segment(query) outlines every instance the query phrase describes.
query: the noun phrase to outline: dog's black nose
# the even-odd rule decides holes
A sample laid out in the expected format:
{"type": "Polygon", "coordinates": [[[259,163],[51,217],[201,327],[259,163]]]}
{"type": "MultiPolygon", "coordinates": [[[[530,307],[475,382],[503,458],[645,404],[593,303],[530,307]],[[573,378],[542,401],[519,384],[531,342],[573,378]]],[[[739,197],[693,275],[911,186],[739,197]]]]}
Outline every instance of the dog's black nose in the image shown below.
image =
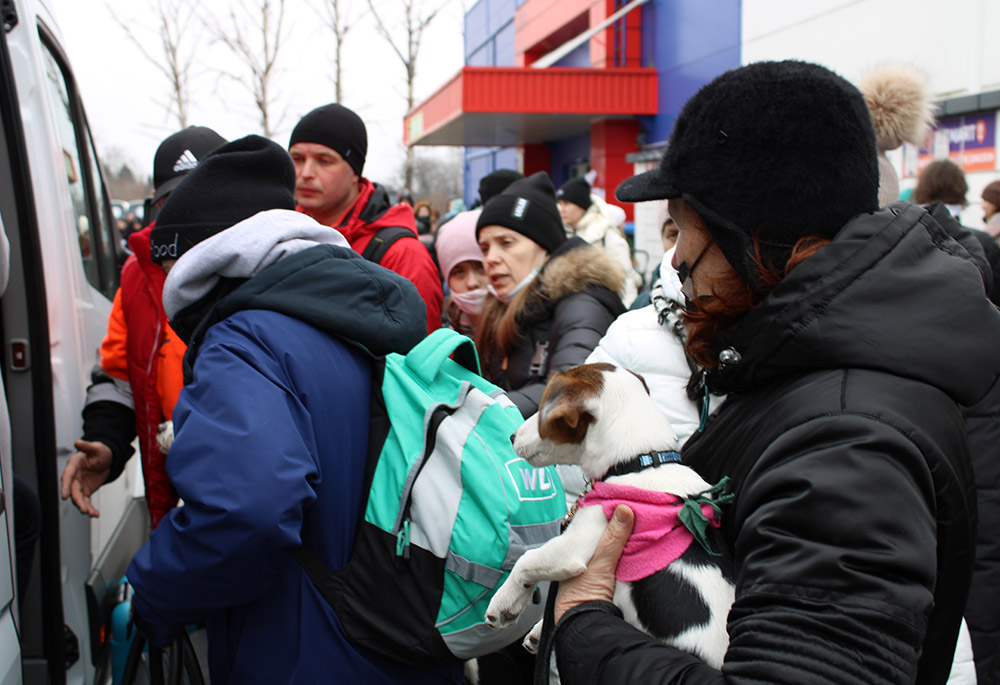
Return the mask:
{"type": "Polygon", "coordinates": [[[515,443],[515,434],[511,434],[510,438],[512,445],[515,443]]]}

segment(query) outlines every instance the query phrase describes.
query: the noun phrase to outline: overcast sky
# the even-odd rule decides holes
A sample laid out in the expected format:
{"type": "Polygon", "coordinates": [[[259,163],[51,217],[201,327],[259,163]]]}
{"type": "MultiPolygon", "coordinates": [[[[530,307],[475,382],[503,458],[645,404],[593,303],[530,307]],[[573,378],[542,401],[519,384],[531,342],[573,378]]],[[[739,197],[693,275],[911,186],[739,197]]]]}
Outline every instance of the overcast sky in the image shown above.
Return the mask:
{"type": "MultiPolygon", "coordinates": [[[[167,79],[146,59],[112,17],[112,11],[150,45],[150,52],[156,54],[155,22],[150,9],[157,0],[47,0],[57,22],[87,110],[99,153],[107,156],[113,146],[120,149],[131,166],[144,175],[151,173],[153,154],[161,139],[178,129],[176,119],[163,108],[169,88],[167,79]]],[[[403,160],[402,119],[405,113],[405,73],[401,62],[377,32],[373,18],[364,15],[347,35],[345,46],[344,104],[358,112],[367,124],[369,141],[365,175],[376,180],[393,181],[403,160]]],[[[277,90],[280,99],[275,113],[288,112],[274,139],[284,146],[297,119],[314,107],[334,101],[332,36],[316,8],[322,0],[288,0],[286,15],[287,40],[279,56],[277,90]]],[[[197,47],[200,59],[193,82],[189,123],[212,127],[229,140],[261,130],[250,93],[219,74],[220,69],[238,69],[225,51],[205,34],[197,47]]],[[[424,35],[416,80],[418,104],[442,85],[463,66],[463,0],[420,0],[425,13],[444,4],[424,35]]],[[[223,15],[237,3],[229,0],[201,0],[200,6],[223,15]]],[[[391,17],[400,0],[378,0],[375,6],[391,17]]],[[[345,0],[355,16],[368,8],[365,0],[345,0]]]]}

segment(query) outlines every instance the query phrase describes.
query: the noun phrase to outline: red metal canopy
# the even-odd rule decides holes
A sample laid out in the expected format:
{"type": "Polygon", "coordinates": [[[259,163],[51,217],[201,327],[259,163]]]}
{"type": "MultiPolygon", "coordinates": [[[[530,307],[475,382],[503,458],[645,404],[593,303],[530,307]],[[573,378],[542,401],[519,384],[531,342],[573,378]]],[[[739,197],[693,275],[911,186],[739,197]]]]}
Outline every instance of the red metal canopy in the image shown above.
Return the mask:
{"type": "Polygon", "coordinates": [[[404,141],[407,145],[512,146],[564,138],[588,131],[592,122],[601,119],[629,118],[640,115],[657,114],[658,71],[651,68],[600,69],[557,67],[542,69],[507,67],[466,67],[433,95],[408,113],[404,122],[404,141]]]}

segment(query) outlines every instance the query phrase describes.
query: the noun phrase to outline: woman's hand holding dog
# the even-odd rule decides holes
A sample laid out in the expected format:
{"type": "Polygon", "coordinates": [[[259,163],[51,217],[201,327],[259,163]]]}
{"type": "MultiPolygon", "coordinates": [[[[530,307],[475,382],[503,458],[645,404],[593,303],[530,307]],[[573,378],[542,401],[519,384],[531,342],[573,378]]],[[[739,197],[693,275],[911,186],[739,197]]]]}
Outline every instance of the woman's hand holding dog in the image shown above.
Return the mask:
{"type": "Polygon", "coordinates": [[[616,582],[615,573],[624,548],[632,532],[634,524],[634,514],[630,508],[620,504],[615,510],[602,536],[595,553],[583,574],[560,582],[559,589],[554,609],[554,617],[557,624],[567,611],[579,604],[589,601],[613,601],[616,582]]]}

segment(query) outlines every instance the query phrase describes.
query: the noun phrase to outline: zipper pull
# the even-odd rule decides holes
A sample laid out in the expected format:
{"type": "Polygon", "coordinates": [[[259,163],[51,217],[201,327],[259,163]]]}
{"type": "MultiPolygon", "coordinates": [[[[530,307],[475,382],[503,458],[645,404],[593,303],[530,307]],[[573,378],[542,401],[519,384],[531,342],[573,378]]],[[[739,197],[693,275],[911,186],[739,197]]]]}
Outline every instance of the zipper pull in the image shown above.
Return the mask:
{"type": "Polygon", "coordinates": [[[698,433],[702,433],[707,423],[710,411],[710,396],[707,384],[704,385],[704,394],[702,400],[701,415],[698,429],[698,433]]]}
{"type": "Polygon", "coordinates": [[[407,560],[408,560],[410,556],[409,552],[410,536],[410,523],[408,519],[404,519],[402,526],[397,535],[396,553],[397,557],[402,557],[407,560]]]}

